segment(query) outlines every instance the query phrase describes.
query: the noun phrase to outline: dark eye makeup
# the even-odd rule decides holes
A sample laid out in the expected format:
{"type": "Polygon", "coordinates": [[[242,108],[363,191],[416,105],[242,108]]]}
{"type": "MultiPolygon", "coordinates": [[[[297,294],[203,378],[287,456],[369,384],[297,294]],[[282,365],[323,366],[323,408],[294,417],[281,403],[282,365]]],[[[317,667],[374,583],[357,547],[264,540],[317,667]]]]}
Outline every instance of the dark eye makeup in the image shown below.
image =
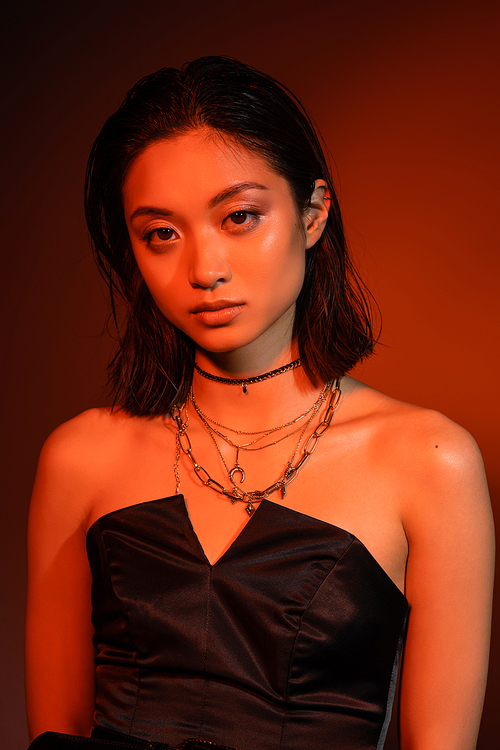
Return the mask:
{"type": "MultiPolygon", "coordinates": [[[[240,228],[242,229],[250,228],[259,221],[261,213],[255,209],[249,210],[245,210],[241,209],[228,214],[222,223],[222,227],[230,230],[232,226],[236,230],[240,228]]],[[[175,236],[175,231],[169,227],[156,227],[156,228],[145,231],[140,239],[149,246],[159,246],[172,240],[175,236]]]]}
{"type": "Polygon", "coordinates": [[[150,244],[155,240],[160,243],[168,241],[172,239],[174,234],[174,230],[170,228],[166,227],[159,227],[145,232],[141,238],[141,240],[146,242],[150,244]]]}
{"type": "Polygon", "coordinates": [[[222,223],[222,227],[226,229],[231,229],[231,227],[244,229],[249,228],[258,222],[261,217],[261,212],[253,208],[251,209],[241,209],[230,213],[222,223]]]}

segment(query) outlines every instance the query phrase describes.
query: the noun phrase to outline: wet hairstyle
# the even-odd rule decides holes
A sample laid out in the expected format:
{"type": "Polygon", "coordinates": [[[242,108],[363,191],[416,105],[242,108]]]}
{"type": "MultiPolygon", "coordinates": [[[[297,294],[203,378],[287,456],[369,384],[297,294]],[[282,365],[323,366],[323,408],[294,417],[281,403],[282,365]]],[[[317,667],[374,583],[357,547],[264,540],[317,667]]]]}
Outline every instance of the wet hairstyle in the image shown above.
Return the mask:
{"type": "Polygon", "coordinates": [[[374,338],[367,292],[359,280],[347,250],[341,216],[325,157],[311,120],[296,97],[276,80],[233,59],[209,56],[184,65],[181,70],[166,67],[140,80],[128,93],[119,109],[108,119],[93,146],[88,163],[86,179],[86,217],[97,264],[108,285],[117,332],[117,348],[109,366],[109,381],[114,403],[134,415],[162,415],[185,400],[193,375],[194,343],[164,317],[153,300],[135,262],[123,210],[122,188],[132,162],[149,144],[203,127],[209,128],[265,159],[269,166],[288,181],[298,212],[307,210],[315,179],[325,179],[332,197],[329,217],[321,239],[306,252],[305,281],[297,301],[294,328],[303,368],[314,384],[343,375],[373,350],[374,338]]]}

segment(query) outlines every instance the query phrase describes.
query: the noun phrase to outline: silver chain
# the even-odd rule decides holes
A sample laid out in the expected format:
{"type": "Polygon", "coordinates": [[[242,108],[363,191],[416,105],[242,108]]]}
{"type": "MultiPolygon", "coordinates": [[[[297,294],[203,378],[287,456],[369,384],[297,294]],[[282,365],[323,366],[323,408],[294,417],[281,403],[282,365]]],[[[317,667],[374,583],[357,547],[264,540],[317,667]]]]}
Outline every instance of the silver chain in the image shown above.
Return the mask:
{"type": "Polygon", "coordinates": [[[279,489],[283,499],[286,494],[286,487],[296,476],[308,458],[314,451],[320,438],[329,427],[335,411],[339,404],[341,395],[340,384],[340,378],[328,383],[326,392],[330,391],[325,414],[322,420],[307,440],[303,448],[301,457],[293,464],[302,440],[302,434],[298,445],[284,472],[272,485],[261,491],[244,492],[235,485],[229,490],[211,477],[207,470],[198,463],[192,452],[191,443],[187,434],[188,418],[187,414],[184,422],[182,418],[182,408],[176,406],[172,408],[171,415],[177,426],[174,472],[176,483],[176,494],[180,492],[179,460],[181,451],[191,459],[196,476],[203,484],[216,492],[229,498],[234,505],[238,501],[245,502],[247,515],[252,515],[255,509],[254,504],[260,501],[279,489]]]}
{"type": "Polygon", "coordinates": [[[323,400],[326,393],[328,384],[325,384],[317,401],[299,416],[287,422],[272,428],[269,428],[265,430],[251,431],[244,431],[226,426],[218,422],[203,412],[195,400],[192,386],[190,389],[189,396],[198,415],[205,418],[206,420],[220,428],[239,435],[259,435],[264,434],[264,436],[280,430],[295,424],[310,413],[316,406],[320,400],[323,400]]]}
{"type": "Polygon", "coordinates": [[[256,443],[273,433],[286,428],[298,422],[312,412],[312,417],[307,421],[306,426],[308,426],[326,398],[328,384],[325,384],[316,402],[302,414],[293,420],[278,426],[260,432],[260,436],[249,442],[242,444],[238,444],[233,441],[226,435],[209,424],[209,422],[238,434],[245,434],[252,435],[259,434],[257,431],[251,432],[236,431],[222,425],[207,417],[198,406],[195,400],[191,389],[189,395],[197,414],[207,430],[210,434],[214,433],[220,437],[231,446],[239,450],[254,451],[261,450],[276,444],[289,437],[295,434],[303,428],[300,425],[285,435],[269,443],[260,446],[252,447],[256,443]]]}
{"type": "MultiPolygon", "coordinates": [[[[239,463],[239,452],[240,448],[250,451],[261,450],[276,444],[287,437],[292,435],[301,430],[298,442],[292,455],[287,463],[287,467],[290,468],[294,461],[306,430],[311,423],[314,417],[321,406],[322,401],[315,404],[315,410],[303,427],[299,427],[290,433],[269,444],[255,448],[251,448],[244,446],[232,446],[237,448],[236,461],[233,469],[229,469],[214,435],[212,430],[209,425],[204,424],[209,434],[213,441],[230,480],[235,488],[239,489],[236,484],[233,477],[234,473],[239,473],[241,476],[240,484],[245,480],[245,473],[243,468],[239,463]]],[[[241,490],[246,496],[245,490],[241,490]]]]}

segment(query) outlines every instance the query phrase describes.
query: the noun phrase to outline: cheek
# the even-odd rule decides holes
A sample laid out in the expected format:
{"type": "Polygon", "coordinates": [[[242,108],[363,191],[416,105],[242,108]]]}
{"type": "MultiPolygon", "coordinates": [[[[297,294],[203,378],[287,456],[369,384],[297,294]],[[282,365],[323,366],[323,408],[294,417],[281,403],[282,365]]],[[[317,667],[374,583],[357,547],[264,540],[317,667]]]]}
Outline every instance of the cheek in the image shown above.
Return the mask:
{"type": "Polygon", "coordinates": [[[138,253],[134,253],[139,272],[154,298],[165,296],[174,292],[179,285],[174,283],[176,270],[175,263],[171,258],[151,257],[144,258],[138,253]]]}
{"type": "Polygon", "coordinates": [[[285,294],[297,287],[299,293],[303,283],[305,271],[305,242],[300,231],[296,230],[283,239],[283,234],[269,237],[262,246],[259,265],[254,270],[256,277],[264,284],[268,282],[274,282],[276,286],[276,293],[279,297],[281,291],[285,294]]]}
{"type": "Polygon", "coordinates": [[[176,314],[183,294],[179,284],[174,283],[173,275],[167,264],[140,262],[136,255],[137,264],[144,282],[148,288],[151,295],[157,306],[163,315],[172,323],[176,324],[176,314]]]}

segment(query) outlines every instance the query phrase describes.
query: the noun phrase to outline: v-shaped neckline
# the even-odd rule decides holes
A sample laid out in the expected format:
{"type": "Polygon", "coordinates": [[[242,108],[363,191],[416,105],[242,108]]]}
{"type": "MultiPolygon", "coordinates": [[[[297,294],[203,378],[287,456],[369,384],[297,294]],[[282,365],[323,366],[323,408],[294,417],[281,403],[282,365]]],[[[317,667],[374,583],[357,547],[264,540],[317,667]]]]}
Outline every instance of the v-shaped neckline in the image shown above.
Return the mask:
{"type": "Polygon", "coordinates": [[[252,515],[223,553],[214,563],[210,562],[194,528],[190,517],[184,495],[180,493],[174,495],[166,496],[131,504],[102,515],[88,528],[87,535],[90,533],[90,529],[97,525],[104,518],[141,505],[145,506],[170,500],[178,501],[183,516],[190,534],[200,558],[212,570],[223,564],[250,532],[263,514],[262,508],[267,507],[300,516],[336,530],[350,537],[358,542],[398,593],[407,601],[405,594],[401,590],[362,541],[351,532],[339,526],[281,504],[265,499],[261,501],[252,515]]]}
{"type": "Polygon", "coordinates": [[[185,517],[194,540],[205,561],[211,569],[215,568],[228,555],[237,544],[241,537],[245,535],[245,531],[249,525],[256,525],[252,522],[258,514],[262,505],[267,500],[263,499],[256,506],[254,511],[249,517],[244,525],[218,558],[213,562],[210,561],[195,529],[192,522],[185,496],[181,492],[173,497],[181,500],[184,510],[185,517]]]}

